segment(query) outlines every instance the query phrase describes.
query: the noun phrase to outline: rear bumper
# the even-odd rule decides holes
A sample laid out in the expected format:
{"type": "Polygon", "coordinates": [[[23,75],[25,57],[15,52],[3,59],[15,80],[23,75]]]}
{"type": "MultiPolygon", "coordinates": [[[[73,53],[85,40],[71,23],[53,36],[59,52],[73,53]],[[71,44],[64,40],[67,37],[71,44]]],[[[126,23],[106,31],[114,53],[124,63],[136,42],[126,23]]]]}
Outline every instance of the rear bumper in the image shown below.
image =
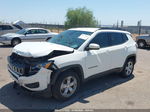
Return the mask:
{"type": "Polygon", "coordinates": [[[52,71],[44,68],[40,68],[42,69],[37,73],[31,76],[21,76],[13,71],[9,66],[8,64],[8,70],[10,73],[10,77],[17,83],[24,88],[29,91],[36,92],[40,92],[44,91],[48,89],[50,84],[50,79],[52,71]]]}

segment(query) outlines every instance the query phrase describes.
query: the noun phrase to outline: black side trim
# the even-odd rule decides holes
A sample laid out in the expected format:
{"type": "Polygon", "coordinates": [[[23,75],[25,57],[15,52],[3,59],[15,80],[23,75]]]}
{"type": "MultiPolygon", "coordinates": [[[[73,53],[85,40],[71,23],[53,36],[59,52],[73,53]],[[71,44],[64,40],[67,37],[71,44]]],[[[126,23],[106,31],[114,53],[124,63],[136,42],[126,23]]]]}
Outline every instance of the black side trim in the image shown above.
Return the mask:
{"type": "Polygon", "coordinates": [[[122,68],[120,71],[121,72],[123,70],[126,63],[129,58],[133,58],[134,56],[135,60],[134,65],[136,62],[136,57],[137,59],[136,54],[130,54],[132,55],[128,55],[126,59],[122,68]]]}
{"type": "Polygon", "coordinates": [[[136,61],[136,57],[137,59],[136,54],[132,54],[128,56],[127,57],[124,64],[125,66],[126,61],[130,58],[134,57],[135,59],[135,63],[133,64],[135,64],[137,60],[136,61]]]}
{"type": "Polygon", "coordinates": [[[85,79],[84,78],[84,82],[86,82],[93,79],[98,78],[103,76],[108,75],[111,73],[117,73],[121,71],[123,69],[121,68],[114,68],[116,69],[109,70],[101,73],[95,74],[85,79]]]}
{"type": "Polygon", "coordinates": [[[55,84],[56,81],[59,76],[59,74],[60,76],[62,72],[72,69],[74,69],[78,68],[79,70],[80,71],[76,71],[81,79],[81,83],[84,79],[84,73],[82,68],[81,65],[77,64],[73,65],[71,65],[58,69],[53,72],[51,82],[52,85],[55,84]]]}

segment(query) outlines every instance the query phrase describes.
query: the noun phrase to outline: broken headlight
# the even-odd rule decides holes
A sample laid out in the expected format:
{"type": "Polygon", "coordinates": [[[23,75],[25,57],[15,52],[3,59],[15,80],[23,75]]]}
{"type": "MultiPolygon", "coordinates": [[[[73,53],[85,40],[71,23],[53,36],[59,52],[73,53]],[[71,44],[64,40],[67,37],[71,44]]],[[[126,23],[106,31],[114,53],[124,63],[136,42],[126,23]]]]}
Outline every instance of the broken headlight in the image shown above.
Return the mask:
{"type": "Polygon", "coordinates": [[[54,61],[48,61],[48,62],[37,64],[31,66],[30,69],[30,74],[34,74],[38,72],[41,68],[46,68],[47,69],[51,68],[52,64],[53,66],[54,61]]]}

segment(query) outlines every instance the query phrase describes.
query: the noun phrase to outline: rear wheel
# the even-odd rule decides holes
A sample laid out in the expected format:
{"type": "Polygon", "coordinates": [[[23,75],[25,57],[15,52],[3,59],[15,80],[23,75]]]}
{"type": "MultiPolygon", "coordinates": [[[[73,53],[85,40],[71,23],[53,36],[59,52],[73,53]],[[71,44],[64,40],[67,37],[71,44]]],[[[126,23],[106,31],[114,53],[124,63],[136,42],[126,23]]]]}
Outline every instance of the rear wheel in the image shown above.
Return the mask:
{"type": "Polygon", "coordinates": [[[17,44],[21,43],[21,40],[19,39],[14,39],[11,41],[11,45],[14,46],[19,45],[17,44]]]}
{"type": "Polygon", "coordinates": [[[80,86],[80,81],[78,76],[75,72],[69,71],[62,73],[61,75],[57,80],[55,84],[52,89],[53,95],[55,98],[62,101],[67,100],[74,96],[77,92],[80,86]]]}
{"type": "Polygon", "coordinates": [[[145,48],[146,46],[146,42],[143,40],[139,40],[138,43],[138,47],[141,48],[145,48]]]}
{"type": "Polygon", "coordinates": [[[124,67],[121,73],[120,73],[122,77],[128,77],[132,75],[134,68],[134,60],[130,59],[129,58],[126,62],[124,67]]]}

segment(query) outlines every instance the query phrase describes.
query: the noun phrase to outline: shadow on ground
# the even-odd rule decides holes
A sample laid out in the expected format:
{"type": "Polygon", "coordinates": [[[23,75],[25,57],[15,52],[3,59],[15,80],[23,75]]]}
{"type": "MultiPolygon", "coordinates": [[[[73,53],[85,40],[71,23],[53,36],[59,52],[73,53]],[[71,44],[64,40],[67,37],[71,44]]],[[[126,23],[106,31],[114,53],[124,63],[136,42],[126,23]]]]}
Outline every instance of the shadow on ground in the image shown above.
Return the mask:
{"type": "Polygon", "coordinates": [[[150,51],[150,46],[148,46],[144,48],[138,48],[140,49],[150,51]]]}
{"type": "Polygon", "coordinates": [[[62,109],[72,104],[77,102],[84,103],[90,103],[90,101],[86,100],[85,99],[94,95],[99,94],[105,91],[106,90],[119,85],[127,82],[133,79],[134,77],[134,75],[128,78],[122,78],[117,75],[113,74],[105,76],[95,79],[91,80],[85,83],[81,88],[77,95],[73,98],[68,101],[64,102],[60,102],[52,98],[47,99],[39,97],[36,97],[32,95],[27,94],[20,89],[13,89],[13,83],[10,83],[4,86],[0,89],[0,103],[2,104],[14,112],[18,112],[18,110],[30,109],[31,111],[36,110],[36,112],[45,110],[44,111],[48,112],[52,111],[56,109],[62,109]]]}
{"type": "Polygon", "coordinates": [[[10,45],[4,45],[0,44],[0,48],[12,48],[12,46],[10,45]]]}

